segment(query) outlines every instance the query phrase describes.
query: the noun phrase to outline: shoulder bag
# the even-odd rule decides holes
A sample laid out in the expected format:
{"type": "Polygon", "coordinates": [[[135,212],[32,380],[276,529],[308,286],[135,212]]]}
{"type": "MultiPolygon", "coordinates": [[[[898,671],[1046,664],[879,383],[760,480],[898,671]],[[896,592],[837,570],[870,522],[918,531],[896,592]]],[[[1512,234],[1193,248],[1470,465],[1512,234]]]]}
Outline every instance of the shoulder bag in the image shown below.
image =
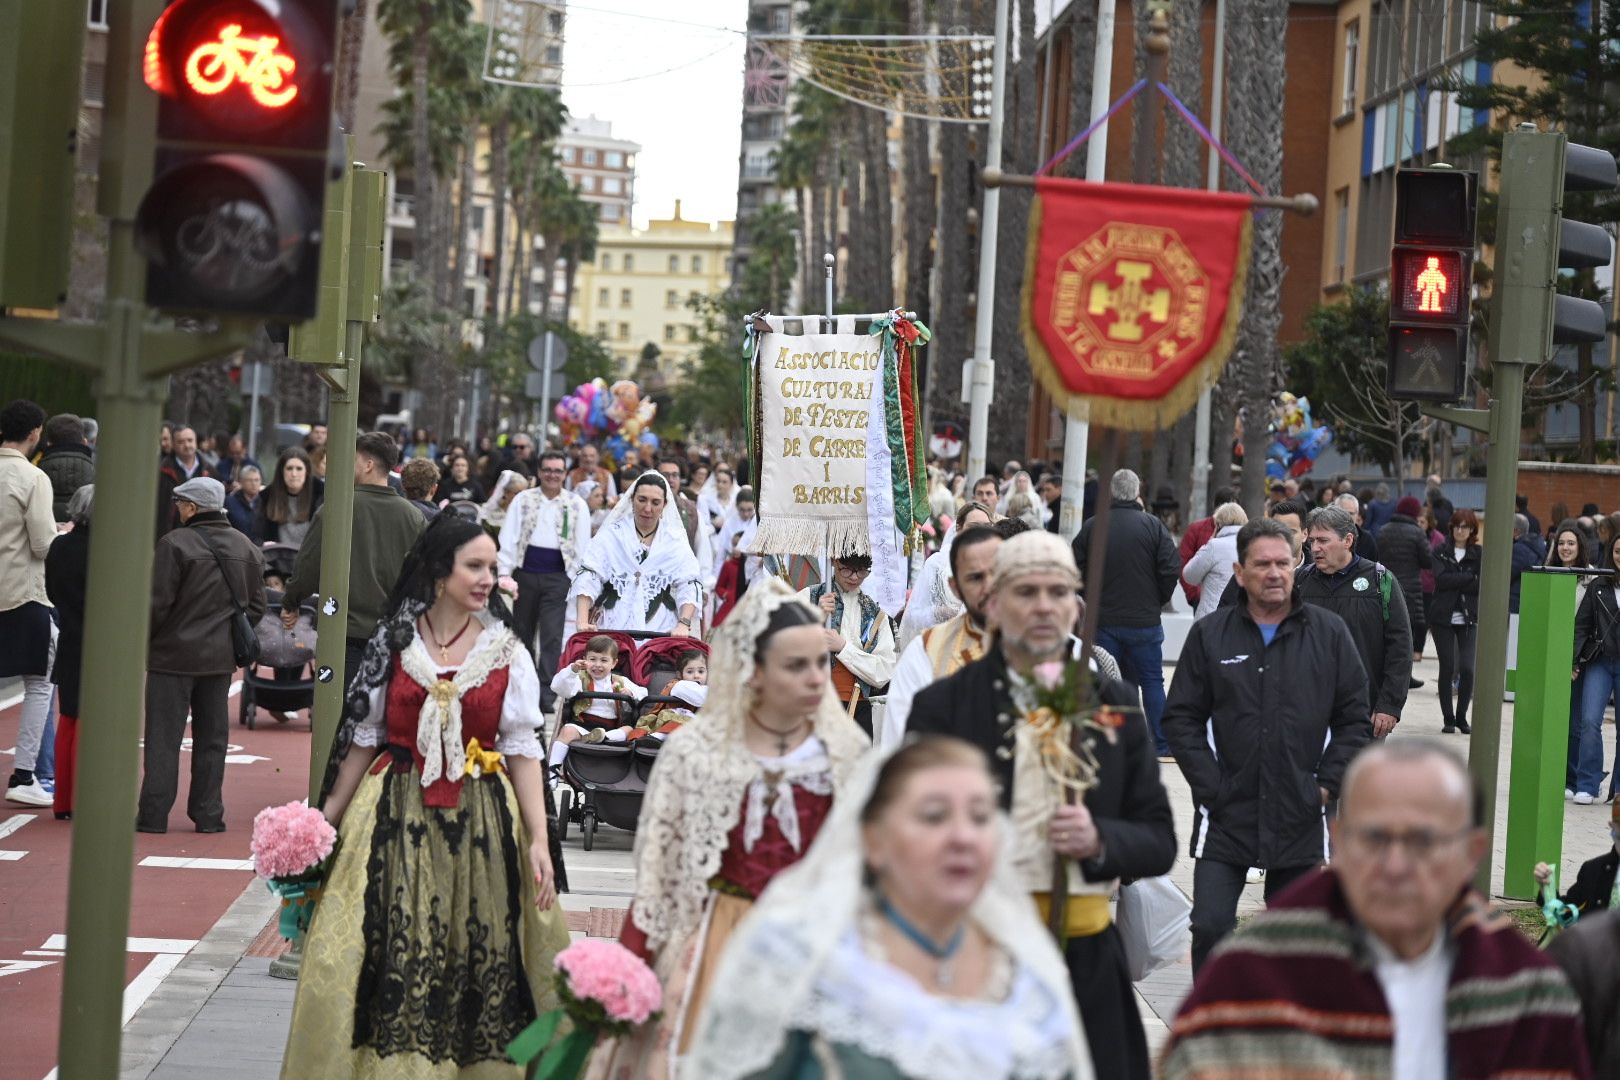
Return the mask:
{"type": "Polygon", "coordinates": [[[216,546],[203,529],[199,529],[198,534],[212,554],[229,593],[234,611],[231,620],[231,635],[234,661],[238,667],[247,667],[256,663],[260,655],[260,643],[250,620],[241,602],[236,598],[236,591],[216,546]]]}

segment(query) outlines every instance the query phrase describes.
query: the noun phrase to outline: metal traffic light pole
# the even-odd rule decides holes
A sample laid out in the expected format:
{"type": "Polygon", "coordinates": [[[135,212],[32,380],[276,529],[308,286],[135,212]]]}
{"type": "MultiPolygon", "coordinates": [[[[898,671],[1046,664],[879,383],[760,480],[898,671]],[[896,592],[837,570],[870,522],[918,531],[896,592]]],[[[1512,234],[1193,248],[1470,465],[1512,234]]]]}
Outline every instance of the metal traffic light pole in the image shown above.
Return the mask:
{"type": "Polygon", "coordinates": [[[1563,185],[1565,135],[1539,132],[1530,124],[1504,135],[1500,169],[1497,269],[1492,299],[1491,403],[1488,412],[1427,406],[1424,413],[1488,434],[1486,509],[1483,533],[1474,727],[1469,743],[1469,768],[1482,797],[1482,824],[1491,840],[1476,874],[1476,888],[1491,895],[1509,617],[1509,596],[1525,367],[1543,362],[1550,349],[1559,221],[1558,195],[1563,185]]]}

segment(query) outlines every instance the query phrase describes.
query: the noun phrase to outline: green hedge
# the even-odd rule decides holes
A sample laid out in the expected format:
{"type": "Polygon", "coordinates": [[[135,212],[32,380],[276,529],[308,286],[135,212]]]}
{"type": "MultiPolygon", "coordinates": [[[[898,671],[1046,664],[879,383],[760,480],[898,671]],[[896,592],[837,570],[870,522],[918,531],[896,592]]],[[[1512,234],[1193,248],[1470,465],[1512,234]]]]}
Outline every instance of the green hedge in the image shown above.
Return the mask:
{"type": "Polygon", "coordinates": [[[65,412],[83,416],[95,416],[96,409],[91,374],[59,361],[0,351],[0,404],[22,397],[34,401],[52,415],[65,412]]]}

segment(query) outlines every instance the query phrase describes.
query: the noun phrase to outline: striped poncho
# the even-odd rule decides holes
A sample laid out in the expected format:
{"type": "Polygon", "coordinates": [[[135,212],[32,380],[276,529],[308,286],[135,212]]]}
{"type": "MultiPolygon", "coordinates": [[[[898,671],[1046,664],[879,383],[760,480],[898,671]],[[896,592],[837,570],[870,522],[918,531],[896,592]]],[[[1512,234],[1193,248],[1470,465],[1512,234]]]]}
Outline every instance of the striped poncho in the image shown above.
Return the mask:
{"type": "MultiPolygon", "coordinates": [[[[1392,1075],[1394,1026],[1363,932],[1354,923],[1335,873],[1325,871],[1305,879],[1217,948],[1179,1011],[1163,1058],[1161,1074],[1167,1080],[1263,1080],[1280,1077],[1346,1080],[1392,1075]]],[[[1577,999],[1559,970],[1500,914],[1491,912],[1477,893],[1465,892],[1447,917],[1454,958],[1447,993],[1448,1076],[1457,1080],[1516,1077],[1549,1080],[1590,1076],[1577,999]]]]}

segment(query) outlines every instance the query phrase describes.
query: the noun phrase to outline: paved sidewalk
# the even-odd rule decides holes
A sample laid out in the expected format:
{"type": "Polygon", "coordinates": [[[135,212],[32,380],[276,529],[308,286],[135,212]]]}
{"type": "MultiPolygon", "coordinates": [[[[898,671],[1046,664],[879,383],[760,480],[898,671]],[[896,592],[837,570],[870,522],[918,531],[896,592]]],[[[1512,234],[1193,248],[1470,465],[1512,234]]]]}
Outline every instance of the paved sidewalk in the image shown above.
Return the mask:
{"type": "MultiPolygon", "coordinates": [[[[275,913],[275,900],[255,881],[216,928],[148,1000],[126,1028],[122,1080],[212,1080],[224,1074],[239,1080],[276,1078],[290,1018],[293,983],[268,977],[268,958],[242,955],[275,913]]],[[[567,842],[572,889],[563,903],[575,936],[615,934],[633,884],[629,834],[604,829],[592,854],[582,852],[576,835],[567,842]]],[[[1191,984],[1190,954],[1138,983],[1138,1001],[1151,1047],[1156,1054],[1168,1034],[1168,1024],[1191,984]]],[[[1609,806],[1566,804],[1562,880],[1572,880],[1578,864],[1609,847],[1609,806]]],[[[1416,666],[1425,687],[1413,691],[1394,738],[1433,737],[1467,753],[1467,737],[1442,735],[1433,659],[1416,666]]],[[[1176,815],[1180,855],[1170,877],[1184,893],[1191,894],[1193,862],[1185,853],[1192,812],[1191,793],[1178,771],[1167,764],[1164,775],[1176,815]]],[[[1500,890],[1506,838],[1506,794],[1512,732],[1512,705],[1505,705],[1499,805],[1495,846],[1495,889],[1500,890]]],[[[1249,886],[1239,905],[1240,918],[1263,909],[1260,887],[1249,886]]],[[[1615,734],[1612,722],[1604,727],[1606,760],[1613,760],[1615,734]]]]}

